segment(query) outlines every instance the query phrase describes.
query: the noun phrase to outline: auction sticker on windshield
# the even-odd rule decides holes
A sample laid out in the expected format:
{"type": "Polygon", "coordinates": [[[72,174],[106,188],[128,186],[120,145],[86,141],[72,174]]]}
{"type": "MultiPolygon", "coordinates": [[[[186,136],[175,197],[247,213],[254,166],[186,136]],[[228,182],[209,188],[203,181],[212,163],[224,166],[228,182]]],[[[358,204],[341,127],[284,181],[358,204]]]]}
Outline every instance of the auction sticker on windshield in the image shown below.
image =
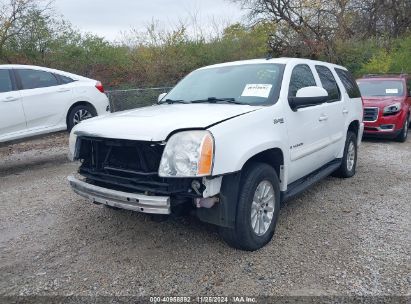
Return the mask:
{"type": "Polygon", "coordinates": [[[247,84],[244,89],[241,96],[248,97],[259,97],[268,98],[269,95],[271,90],[272,86],[271,84],[247,84]]]}
{"type": "Polygon", "coordinates": [[[398,94],[398,89],[386,89],[386,94],[398,94]]]}

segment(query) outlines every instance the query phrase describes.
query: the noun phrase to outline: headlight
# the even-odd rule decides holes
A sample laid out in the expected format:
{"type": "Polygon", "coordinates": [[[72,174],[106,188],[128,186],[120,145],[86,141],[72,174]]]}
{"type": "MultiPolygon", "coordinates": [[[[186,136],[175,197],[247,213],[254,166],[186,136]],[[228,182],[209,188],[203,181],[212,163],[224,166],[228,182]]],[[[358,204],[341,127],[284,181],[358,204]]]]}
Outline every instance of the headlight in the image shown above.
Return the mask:
{"type": "Polygon", "coordinates": [[[393,114],[399,112],[401,109],[401,105],[400,103],[396,103],[385,107],[384,110],[384,114],[393,114]]]}
{"type": "Polygon", "coordinates": [[[69,142],[69,151],[68,156],[69,160],[74,161],[75,156],[75,152],[77,139],[77,135],[72,132],[70,133],[69,142]]]}
{"type": "Polygon", "coordinates": [[[195,177],[211,175],[213,163],[214,151],[214,139],[211,133],[207,131],[183,131],[172,136],[167,143],[161,159],[159,170],[159,175],[162,177],[195,177]]]}

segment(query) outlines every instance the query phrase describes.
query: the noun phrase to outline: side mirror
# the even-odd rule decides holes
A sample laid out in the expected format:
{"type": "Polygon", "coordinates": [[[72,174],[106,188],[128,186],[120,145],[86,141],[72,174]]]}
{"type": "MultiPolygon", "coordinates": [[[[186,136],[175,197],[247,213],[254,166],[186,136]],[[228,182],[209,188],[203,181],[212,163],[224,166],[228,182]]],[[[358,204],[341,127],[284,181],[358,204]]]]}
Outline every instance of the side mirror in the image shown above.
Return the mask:
{"type": "Polygon", "coordinates": [[[293,111],[297,111],[298,109],[317,105],[322,104],[328,101],[329,97],[328,96],[328,92],[323,88],[315,86],[306,87],[302,88],[297,91],[296,97],[288,97],[290,107],[293,111]]]}
{"type": "Polygon", "coordinates": [[[164,93],[166,92],[162,93],[158,96],[158,102],[159,102],[169,93],[164,93]]]}

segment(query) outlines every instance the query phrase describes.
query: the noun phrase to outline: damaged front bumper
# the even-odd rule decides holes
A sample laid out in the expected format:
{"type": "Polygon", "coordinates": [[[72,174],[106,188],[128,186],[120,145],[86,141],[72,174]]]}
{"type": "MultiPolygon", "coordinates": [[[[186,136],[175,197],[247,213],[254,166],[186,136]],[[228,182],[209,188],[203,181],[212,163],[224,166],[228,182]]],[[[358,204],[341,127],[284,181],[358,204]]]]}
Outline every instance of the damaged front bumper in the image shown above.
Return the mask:
{"type": "Polygon", "coordinates": [[[74,192],[90,200],[91,202],[103,204],[123,209],[153,214],[171,214],[170,201],[170,197],[166,196],[151,196],[133,193],[122,192],[101,187],[87,183],[77,178],[73,174],[67,178],[74,192]]]}

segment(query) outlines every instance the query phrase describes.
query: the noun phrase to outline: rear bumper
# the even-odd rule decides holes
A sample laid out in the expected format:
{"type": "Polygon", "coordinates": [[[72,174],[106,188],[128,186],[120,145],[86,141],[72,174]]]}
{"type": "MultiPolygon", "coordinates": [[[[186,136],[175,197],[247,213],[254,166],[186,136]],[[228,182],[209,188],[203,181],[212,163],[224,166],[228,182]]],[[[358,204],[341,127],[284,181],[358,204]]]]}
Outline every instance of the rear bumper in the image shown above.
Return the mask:
{"type": "Polygon", "coordinates": [[[123,209],[153,214],[171,214],[170,201],[170,197],[164,196],[150,196],[144,195],[113,190],[90,184],[76,178],[76,177],[72,175],[68,176],[68,180],[74,192],[88,199],[92,202],[103,204],[123,209]]]}

